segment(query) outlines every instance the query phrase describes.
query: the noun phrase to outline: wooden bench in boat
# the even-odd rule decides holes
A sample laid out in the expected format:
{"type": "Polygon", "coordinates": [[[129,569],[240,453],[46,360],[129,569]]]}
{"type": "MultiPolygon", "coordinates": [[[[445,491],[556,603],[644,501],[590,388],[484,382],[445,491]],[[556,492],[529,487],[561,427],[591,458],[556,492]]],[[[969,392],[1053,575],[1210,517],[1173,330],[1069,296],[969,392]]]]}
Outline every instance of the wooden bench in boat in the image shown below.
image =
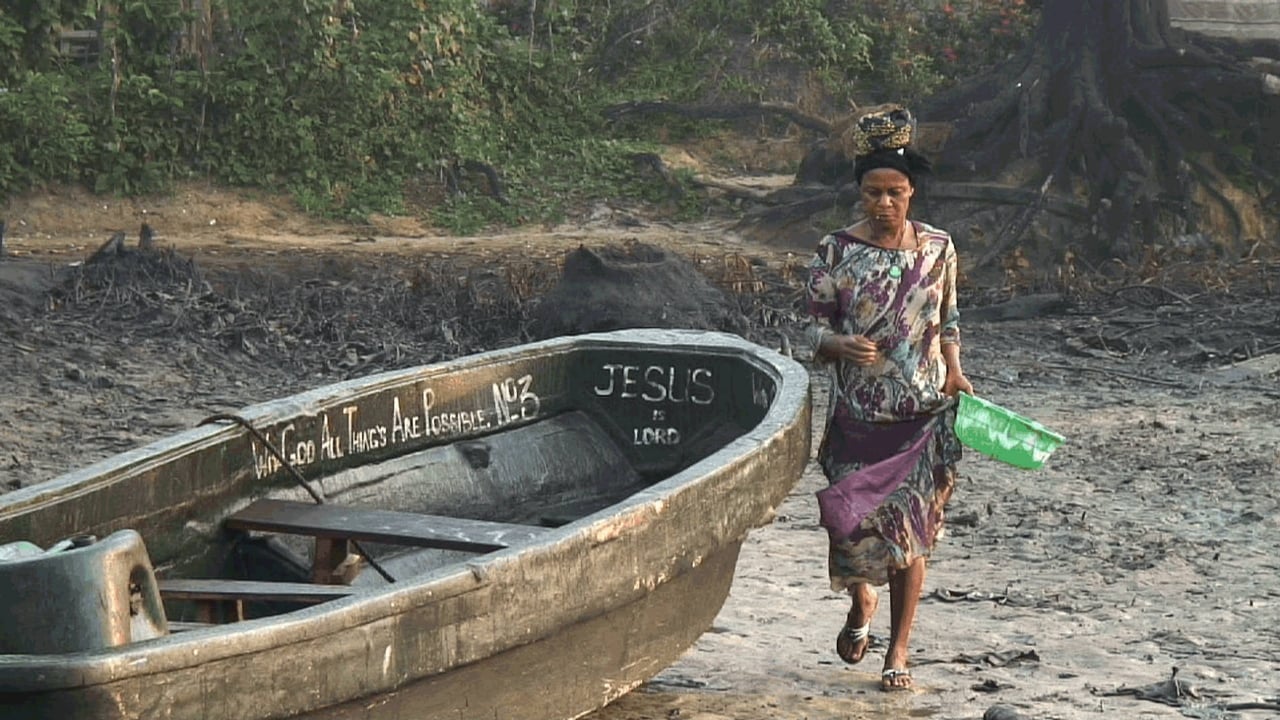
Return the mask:
{"type": "Polygon", "coordinates": [[[405,512],[347,506],[313,504],[269,499],[261,499],[227,518],[225,526],[234,529],[307,535],[319,538],[345,539],[430,548],[448,549],[484,553],[502,549],[544,533],[548,528],[405,512]]]}
{"type": "Polygon", "coordinates": [[[317,583],[342,582],[340,568],[351,555],[351,541],[365,541],[425,548],[447,549],[479,553],[492,552],[532,538],[548,530],[544,527],[502,523],[461,518],[348,506],[326,505],[261,498],[225,520],[224,525],[231,529],[312,536],[316,539],[311,579],[317,583]]]}
{"type": "Polygon", "coordinates": [[[182,621],[170,620],[167,622],[169,633],[188,632],[217,626],[213,623],[190,621],[182,621]]]}
{"type": "Polygon", "coordinates": [[[220,579],[168,579],[157,582],[162,597],[177,600],[255,600],[306,603],[313,604],[348,596],[354,592],[353,587],[342,585],[325,585],[310,583],[252,581],[220,579]]]}
{"type": "MultiPolygon", "coordinates": [[[[225,519],[225,527],[238,530],[295,534],[317,538],[311,583],[250,581],[225,579],[169,579],[158,581],[163,599],[194,602],[199,616],[198,622],[175,622],[175,631],[208,625],[217,615],[220,606],[235,620],[244,619],[244,602],[258,601],[315,604],[350,595],[354,589],[336,579],[332,570],[350,555],[349,541],[365,541],[482,553],[498,550],[547,532],[551,528],[348,506],[326,505],[268,499],[261,499],[225,519]]],[[[542,521],[560,526],[605,504],[597,499],[564,507],[542,521]]]]}
{"type": "Polygon", "coordinates": [[[198,626],[210,623],[219,616],[218,607],[223,607],[226,611],[221,615],[236,620],[244,620],[244,603],[252,601],[283,602],[307,604],[316,604],[348,596],[354,592],[354,588],[344,585],[288,582],[273,582],[220,579],[164,579],[157,582],[162,599],[194,602],[198,616],[196,624],[178,622],[170,631],[186,630],[188,625],[198,626]]]}

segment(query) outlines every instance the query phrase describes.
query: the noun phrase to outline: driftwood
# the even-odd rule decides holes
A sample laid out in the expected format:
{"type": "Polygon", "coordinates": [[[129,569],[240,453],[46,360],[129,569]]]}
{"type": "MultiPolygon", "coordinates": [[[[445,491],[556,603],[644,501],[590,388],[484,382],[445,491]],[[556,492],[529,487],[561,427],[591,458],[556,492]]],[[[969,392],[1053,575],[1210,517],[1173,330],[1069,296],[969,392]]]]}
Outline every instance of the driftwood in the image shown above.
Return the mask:
{"type": "MultiPolygon", "coordinates": [[[[722,190],[733,197],[749,201],[760,206],[743,217],[742,225],[759,230],[782,228],[834,208],[851,208],[856,201],[858,190],[856,184],[848,183],[835,188],[819,184],[795,185],[770,192],[765,192],[699,177],[698,184],[722,190]]],[[[1018,206],[1026,209],[1028,223],[1035,212],[1046,212],[1072,222],[1085,222],[1090,214],[1084,206],[1038,190],[1005,186],[989,183],[954,183],[932,182],[923,186],[922,197],[924,201],[951,201],[1018,206]]],[[[1021,232],[1004,235],[1014,241],[1021,236],[1021,232]]],[[[1006,247],[1014,243],[1006,242],[1006,247]]]]}
{"type": "Polygon", "coordinates": [[[140,251],[147,252],[155,250],[155,233],[152,227],[148,223],[143,222],[140,227],[138,247],[140,251]]]}
{"type": "Polygon", "coordinates": [[[694,176],[692,181],[697,185],[704,188],[718,190],[733,198],[763,204],[775,204],[772,192],[761,190],[731,182],[721,181],[714,178],[702,176],[694,176]]]}
{"type": "Polygon", "coordinates": [[[824,191],[814,191],[805,197],[780,205],[769,205],[746,214],[739,225],[756,229],[772,229],[781,228],[809,218],[814,215],[838,207],[850,207],[854,196],[844,189],[836,191],[828,189],[824,191]]]}
{"type": "MultiPolygon", "coordinates": [[[[694,175],[687,181],[698,187],[719,191],[732,198],[743,200],[762,205],[782,205],[809,200],[814,192],[813,188],[790,186],[771,191],[763,190],[702,175],[694,175]]],[[[631,154],[630,159],[638,167],[650,170],[659,176],[668,187],[673,197],[683,197],[686,187],[659,155],[645,152],[631,154]]],[[[824,188],[817,188],[818,193],[824,192],[824,188]]]]}
{"type": "Polygon", "coordinates": [[[1111,291],[1113,296],[1124,301],[1129,305],[1153,308],[1174,303],[1188,305],[1192,298],[1188,297],[1162,286],[1149,284],[1139,284],[1122,286],[1111,291]]]}
{"type": "Polygon", "coordinates": [[[1280,60],[1280,39],[1266,39],[1262,38],[1240,39],[1221,37],[1204,36],[1197,39],[1202,44],[1212,47],[1219,52],[1236,58],[1245,61],[1255,58],[1266,58],[1280,60]]]}

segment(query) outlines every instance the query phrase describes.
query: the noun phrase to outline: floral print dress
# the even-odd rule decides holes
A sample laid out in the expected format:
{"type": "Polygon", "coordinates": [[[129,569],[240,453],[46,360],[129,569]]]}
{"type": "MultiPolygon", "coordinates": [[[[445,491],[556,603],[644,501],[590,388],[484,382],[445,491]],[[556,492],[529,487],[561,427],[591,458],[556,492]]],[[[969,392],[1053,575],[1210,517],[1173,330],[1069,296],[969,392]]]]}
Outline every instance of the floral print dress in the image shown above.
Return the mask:
{"type": "Polygon", "coordinates": [[[913,446],[922,432],[933,435],[894,491],[861,521],[850,537],[831,537],[829,570],[833,589],[842,590],[861,582],[885,584],[892,569],[906,567],[919,557],[927,557],[942,534],[944,510],[955,483],[955,467],[962,451],[954,433],[954,405],[943,392],[947,369],[941,350],[942,343],[959,343],[958,313],[955,295],[956,251],[948,233],[923,223],[912,222],[919,241],[915,250],[889,250],[862,241],[845,230],[823,237],[809,266],[808,303],[812,320],[807,336],[815,352],[823,336],[833,333],[865,335],[881,349],[879,362],[865,368],[840,359],[824,363],[834,376],[827,428],[817,459],[832,484],[913,446]]]}

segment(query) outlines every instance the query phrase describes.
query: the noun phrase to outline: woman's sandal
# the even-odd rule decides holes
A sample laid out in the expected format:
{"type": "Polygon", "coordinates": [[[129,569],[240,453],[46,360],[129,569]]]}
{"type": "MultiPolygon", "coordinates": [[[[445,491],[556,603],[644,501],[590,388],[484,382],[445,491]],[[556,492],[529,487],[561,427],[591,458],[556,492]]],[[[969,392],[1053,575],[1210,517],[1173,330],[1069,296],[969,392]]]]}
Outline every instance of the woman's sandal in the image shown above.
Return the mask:
{"type": "Polygon", "coordinates": [[[837,638],[836,650],[838,655],[848,664],[856,664],[864,658],[870,644],[870,622],[856,629],[847,623],[841,630],[837,638]],[[861,647],[861,652],[855,653],[858,643],[866,641],[861,647]]]}
{"type": "Polygon", "coordinates": [[[912,689],[914,684],[910,670],[905,668],[900,669],[891,668],[883,670],[881,678],[881,689],[887,692],[908,690],[912,689]],[[899,680],[905,680],[904,683],[899,684],[899,680]]]}
{"type": "Polygon", "coordinates": [[[855,664],[861,661],[865,656],[870,647],[870,622],[877,608],[879,599],[877,594],[870,612],[865,616],[865,624],[859,627],[853,625],[853,612],[851,611],[847,617],[845,624],[837,636],[836,647],[837,654],[848,664],[855,664]]]}

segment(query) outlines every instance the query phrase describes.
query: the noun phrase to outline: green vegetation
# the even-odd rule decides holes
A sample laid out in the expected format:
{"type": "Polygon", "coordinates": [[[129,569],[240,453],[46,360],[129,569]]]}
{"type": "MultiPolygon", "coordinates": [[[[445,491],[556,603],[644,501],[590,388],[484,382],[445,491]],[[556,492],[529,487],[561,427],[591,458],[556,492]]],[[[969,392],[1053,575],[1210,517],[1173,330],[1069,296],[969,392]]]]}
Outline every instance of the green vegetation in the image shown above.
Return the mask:
{"type": "Polygon", "coordinates": [[[118,0],[108,16],[91,0],[33,0],[0,10],[0,197],[51,182],[83,182],[103,193],[161,192],[173,181],[199,177],[230,185],[289,190],[308,211],[351,218],[429,208],[437,222],[458,231],[554,219],[584,200],[622,197],[670,204],[675,212],[698,212],[694,194],[682,193],[633,158],[657,150],[656,135],[697,131],[696,123],[666,118],[611,124],[601,110],[618,101],[659,99],[682,102],[795,101],[816,87],[822,109],[919,96],[998,58],[1004,47],[991,41],[991,29],[1004,19],[1011,45],[1025,36],[1029,15],[1020,0],[971,0],[959,14],[950,4],[925,12],[906,0],[613,0],[490,1],[212,0],[208,17],[193,17],[185,0],[118,0]],[[97,30],[96,45],[83,57],[59,47],[60,30],[97,30]],[[503,193],[485,182],[484,167],[499,171],[503,193]]]}

